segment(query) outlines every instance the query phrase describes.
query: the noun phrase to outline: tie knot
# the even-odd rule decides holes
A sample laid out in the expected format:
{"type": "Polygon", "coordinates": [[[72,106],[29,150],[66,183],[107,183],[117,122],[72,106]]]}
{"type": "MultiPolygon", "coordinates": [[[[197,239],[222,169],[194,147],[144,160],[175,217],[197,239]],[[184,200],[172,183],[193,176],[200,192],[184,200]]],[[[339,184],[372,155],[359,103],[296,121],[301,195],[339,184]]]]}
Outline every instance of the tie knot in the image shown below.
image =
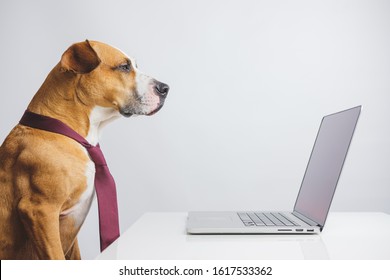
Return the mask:
{"type": "Polygon", "coordinates": [[[95,164],[95,165],[99,166],[103,166],[107,165],[103,154],[99,146],[94,146],[90,145],[92,146],[86,147],[89,154],[92,160],[95,164]]]}

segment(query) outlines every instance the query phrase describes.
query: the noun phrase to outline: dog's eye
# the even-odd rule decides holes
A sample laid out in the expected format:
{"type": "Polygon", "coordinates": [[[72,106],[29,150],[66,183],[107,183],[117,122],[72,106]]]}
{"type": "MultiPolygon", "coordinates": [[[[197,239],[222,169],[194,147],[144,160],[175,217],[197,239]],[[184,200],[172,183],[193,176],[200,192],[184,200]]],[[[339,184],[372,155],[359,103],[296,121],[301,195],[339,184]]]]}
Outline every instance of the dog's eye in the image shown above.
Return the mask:
{"type": "Polygon", "coordinates": [[[126,62],[128,63],[124,63],[120,65],[117,67],[120,71],[127,72],[127,73],[130,72],[131,68],[131,67],[130,63],[126,62]]]}

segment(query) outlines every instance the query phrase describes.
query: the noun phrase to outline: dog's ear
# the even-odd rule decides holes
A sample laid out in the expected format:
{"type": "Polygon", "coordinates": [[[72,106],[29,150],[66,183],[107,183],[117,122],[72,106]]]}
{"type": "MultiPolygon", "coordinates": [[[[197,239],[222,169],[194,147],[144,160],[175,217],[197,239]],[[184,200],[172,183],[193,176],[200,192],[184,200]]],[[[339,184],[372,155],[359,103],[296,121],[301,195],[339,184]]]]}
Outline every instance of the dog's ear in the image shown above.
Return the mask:
{"type": "Polygon", "coordinates": [[[61,71],[70,71],[79,74],[85,74],[90,72],[96,68],[100,64],[101,60],[99,58],[97,54],[90,44],[88,40],[74,44],[67,49],[62,56],[61,61],[61,71]]]}

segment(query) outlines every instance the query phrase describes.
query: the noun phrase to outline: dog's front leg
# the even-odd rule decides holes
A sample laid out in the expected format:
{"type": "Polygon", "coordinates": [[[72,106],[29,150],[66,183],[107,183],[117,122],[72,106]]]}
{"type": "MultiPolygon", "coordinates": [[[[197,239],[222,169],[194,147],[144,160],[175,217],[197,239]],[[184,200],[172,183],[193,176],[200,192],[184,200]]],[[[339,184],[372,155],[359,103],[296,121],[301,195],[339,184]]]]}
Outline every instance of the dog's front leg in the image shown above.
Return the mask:
{"type": "Polygon", "coordinates": [[[60,239],[59,224],[59,210],[56,206],[40,202],[36,200],[38,198],[30,199],[25,197],[20,200],[18,207],[20,217],[28,236],[36,251],[36,256],[32,256],[33,258],[44,259],[65,259],[60,239]]]}
{"type": "Polygon", "coordinates": [[[79,249],[78,242],[77,238],[76,238],[73,244],[68,252],[65,257],[66,257],[67,260],[80,260],[81,258],[80,252],[79,249]]]}

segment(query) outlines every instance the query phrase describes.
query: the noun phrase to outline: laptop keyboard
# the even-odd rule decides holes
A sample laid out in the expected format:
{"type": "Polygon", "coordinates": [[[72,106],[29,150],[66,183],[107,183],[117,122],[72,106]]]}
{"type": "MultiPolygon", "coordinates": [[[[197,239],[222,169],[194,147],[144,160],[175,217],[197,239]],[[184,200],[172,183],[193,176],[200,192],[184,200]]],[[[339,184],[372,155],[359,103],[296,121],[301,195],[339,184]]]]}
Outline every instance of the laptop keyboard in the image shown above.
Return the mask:
{"type": "Polygon", "coordinates": [[[237,213],[241,220],[244,224],[246,226],[252,227],[253,226],[300,226],[300,225],[291,220],[287,218],[284,214],[275,212],[274,213],[270,212],[240,212],[238,213],[237,213]]]}

